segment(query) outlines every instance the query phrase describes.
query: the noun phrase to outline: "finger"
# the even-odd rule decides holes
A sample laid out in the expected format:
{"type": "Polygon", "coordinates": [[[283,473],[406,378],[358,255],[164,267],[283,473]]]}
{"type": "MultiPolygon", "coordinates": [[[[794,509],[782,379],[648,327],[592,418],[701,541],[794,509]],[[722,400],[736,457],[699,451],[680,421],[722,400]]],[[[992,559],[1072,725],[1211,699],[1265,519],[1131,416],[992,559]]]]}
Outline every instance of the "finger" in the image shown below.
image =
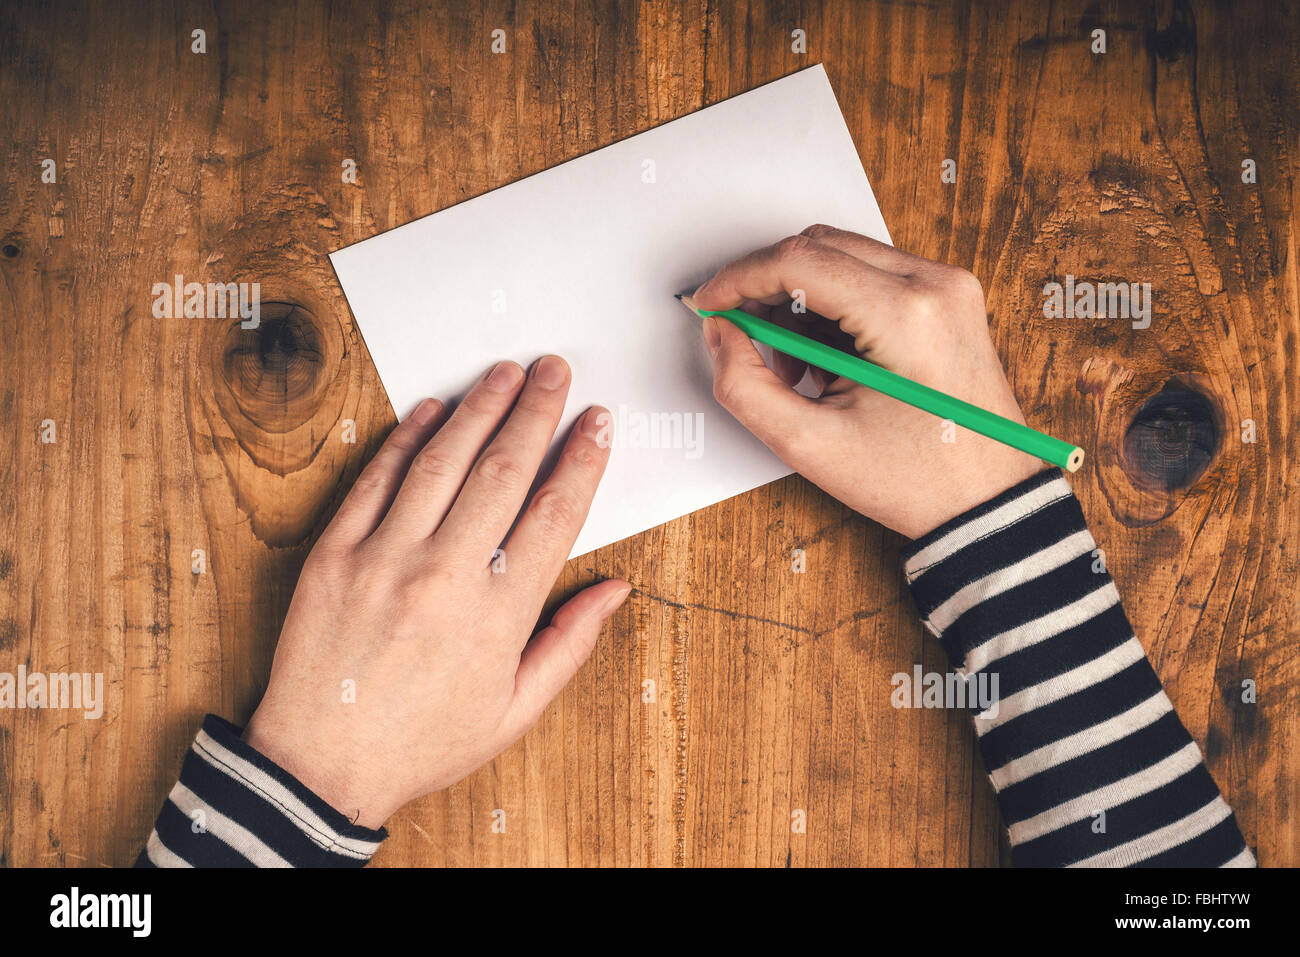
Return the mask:
{"type": "MultiPolygon", "coordinates": [[[[782,302],[775,304],[764,303],[758,300],[745,299],[739,304],[739,308],[754,316],[792,328],[797,324],[790,322],[789,304],[787,297],[781,296],[782,302]]],[[[772,359],[769,365],[780,378],[793,388],[801,381],[807,367],[807,363],[772,349],[772,359]]]]}
{"type": "Polygon", "coordinates": [[[391,539],[409,542],[426,538],[441,524],[480,451],[509,411],[523,383],[525,373],[516,362],[499,362],[473,387],[446,423],[412,459],[404,481],[376,534],[391,539]]]}
{"type": "Polygon", "coordinates": [[[517,583],[529,583],[528,598],[540,606],[562,569],[584,523],[609,458],[611,415],[608,410],[597,406],[588,410],[575,425],[567,440],[554,469],[532,498],[505,545],[507,584],[515,588],[517,583]]]}
{"type": "MultiPolygon", "coordinates": [[[[793,302],[768,308],[769,321],[838,350],[852,354],[856,351],[853,339],[840,325],[806,309],[792,310],[793,302]]],[[[819,394],[836,376],[808,363],[773,349],[773,370],[788,384],[793,387],[798,385],[807,371],[811,370],[811,382],[819,394]]]]}
{"type": "Polygon", "coordinates": [[[559,694],[589,656],[597,641],[602,625],[622,604],[631,590],[631,584],[621,580],[607,580],[580,592],[557,610],[549,626],[538,632],[523,650],[516,676],[515,694],[503,724],[509,742],[516,740],[535,724],[549,703],[559,694]]]}
{"type": "Polygon", "coordinates": [[[889,244],[864,235],[822,224],[815,224],[804,229],[801,234],[817,242],[840,250],[878,268],[904,277],[914,275],[936,264],[931,261],[896,248],[889,244]]]}
{"type": "MultiPolygon", "coordinates": [[[[775,304],[766,303],[756,300],[744,299],[738,307],[760,318],[769,319],[772,311],[775,304]]],[[[784,296],[782,301],[786,301],[784,296]]]]}
{"type": "Polygon", "coordinates": [[[426,397],[405,420],[396,426],[361,473],[320,539],[349,544],[357,544],[371,534],[383,519],[395,497],[412,460],[433,434],[444,418],[445,408],[439,400],[426,397]]]}
{"type": "Polygon", "coordinates": [[[714,363],[714,393],[719,403],[784,461],[796,469],[802,466],[803,449],[816,446],[819,432],[830,424],[825,417],[834,413],[790,388],[764,362],[749,337],[737,327],[723,318],[710,317],[703,320],[705,337],[714,363]]]}
{"type": "Polygon", "coordinates": [[[564,409],[570,381],[570,369],[562,358],[551,355],[542,357],[533,366],[517,403],[497,435],[475,463],[460,493],[435,536],[436,543],[454,554],[480,554],[485,563],[515,522],[553,438],[564,409]]]}
{"type": "Polygon", "coordinates": [[[878,268],[847,253],[800,235],[786,238],[775,245],[757,251],[727,265],[693,294],[695,305],[704,310],[732,309],[745,299],[764,299],[779,293],[802,299],[807,308],[842,325],[855,339],[857,351],[868,352],[892,324],[886,318],[896,314],[911,290],[907,279],[878,268]]]}
{"type": "Polygon", "coordinates": [[[808,363],[802,360],[773,349],[773,359],[771,368],[786,385],[792,388],[796,387],[802,380],[808,369],[808,363]]]}
{"type": "MultiPolygon", "coordinates": [[[[813,366],[811,370],[811,378],[814,389],[818,397],[826,396],[832,385],[840,381],[840,377],[819,367],[813,366]]],[[[844,379],[841,384],[856,385],[844,379]]]]}

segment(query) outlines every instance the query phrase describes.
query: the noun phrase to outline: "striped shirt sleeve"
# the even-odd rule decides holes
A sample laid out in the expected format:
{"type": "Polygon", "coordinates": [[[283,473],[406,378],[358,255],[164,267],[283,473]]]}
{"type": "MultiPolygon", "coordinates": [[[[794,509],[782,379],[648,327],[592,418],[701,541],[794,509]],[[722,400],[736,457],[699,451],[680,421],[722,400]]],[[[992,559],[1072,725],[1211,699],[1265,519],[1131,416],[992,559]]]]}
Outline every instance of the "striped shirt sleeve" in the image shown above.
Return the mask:
{"type": "Polygon", "coordinates": [[[293,777],[240,739],[242,729],[209,713],[183,762],[180,778],[171,791],[144,848],[136,862],[136,867],[360,867],[366,864],[387,836],[386,829],[373,830],[355,825],[293,777]]]}
{"type": "Polygon", "coordinates": [[[906,575],[926,628],[936,635],[959,672],[997,688],[996,700],[973,717],[981,752],[993,786],[1017,866],[1123,867],[1132,866],[1250,867],[1256,864],[1196,745],[1174,711],[1123,610],[1115,584],[1098,558],[1080,506],[1061,471],[1051,468],[916,540],[904,552],[906,575]]]}

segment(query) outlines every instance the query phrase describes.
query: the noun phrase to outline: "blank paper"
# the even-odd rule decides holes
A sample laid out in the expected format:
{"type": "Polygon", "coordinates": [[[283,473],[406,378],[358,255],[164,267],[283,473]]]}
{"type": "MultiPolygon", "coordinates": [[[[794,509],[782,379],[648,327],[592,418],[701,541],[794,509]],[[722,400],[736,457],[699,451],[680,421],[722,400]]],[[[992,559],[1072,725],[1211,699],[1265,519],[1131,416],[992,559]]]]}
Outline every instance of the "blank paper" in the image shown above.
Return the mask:
{"type": "Polygon", "coordinates": [[[576,556],[785,476],[791,471],[714,401],[709,357],[697,321],[673,297],[692,290],[725,262],[822,221],[890,242],[887,231],[826,75],[818,65],[331,254],[332,262],[396,414],[405,417],[425,395],[455,401],[497,360],[512,358],[526,367],[543,353],[561,354],[572,366],[572,387],[553,453],[577,417],[593,403],[610,408],[615,428],[610,464],[572,555],[576,556]]]}

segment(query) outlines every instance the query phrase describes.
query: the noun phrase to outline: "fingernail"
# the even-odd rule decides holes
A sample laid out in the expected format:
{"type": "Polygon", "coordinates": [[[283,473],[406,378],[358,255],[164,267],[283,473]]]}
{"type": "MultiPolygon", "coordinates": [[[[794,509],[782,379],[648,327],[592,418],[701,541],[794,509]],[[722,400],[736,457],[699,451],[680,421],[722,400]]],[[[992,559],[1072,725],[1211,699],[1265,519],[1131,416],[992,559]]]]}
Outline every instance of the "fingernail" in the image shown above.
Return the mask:
{"type": "Polygon", "coordinates": [[[516,363],[504,361],[494,367],[485,381],[485,386],[492,391],[501,392],[506,392],[513,388],[520,380],[522,376],[522,371],[516,363]]]}
{"type": "Polygon", "coordinates": [[[703,319],[703,335],[711,356],[715,355],[720,345],[721,333],[719,326],[718,321],[715,317],[710,316],[703,319]]]}
{"type": "Polygon", "coordinates": [[[716,276],[706,281],[698,287],[692,297],[692,299],[697,299],[703,295],[707,294],[708,290],[715,284],[716,276]]]}
{"type": "Polygon", "coordinates": [[[632,589],[631,584],[626,584],[623,588],[619,589],[607,599],[602,612],[602,616],[607,616],[615,611],[623,602],[629,594],[632,589]]]}
{"type": "Polygon", "coordinates": [[[607,447],[613,430],[613,421],[612,414],[606,409],[602,407],[593,407],[586,412],[581,421],[582,432],[593,437],[599,446],[603,448],[607,447]]]}
{"type": "Polygon", "coordinates": [[[550,389],[558,389],[564,382],[567,371],[566,363],[557,356],[544,356],[534,365],[533,372],[534,381],[543,388],[550,389]]]}
{"type": "Polygon", "coordinates": [[[440,407],[439,400],[432,398],[426,398],[420,402],[409,417],[411,421],[418,425],[427,425],[435,418],[440,407]]]}

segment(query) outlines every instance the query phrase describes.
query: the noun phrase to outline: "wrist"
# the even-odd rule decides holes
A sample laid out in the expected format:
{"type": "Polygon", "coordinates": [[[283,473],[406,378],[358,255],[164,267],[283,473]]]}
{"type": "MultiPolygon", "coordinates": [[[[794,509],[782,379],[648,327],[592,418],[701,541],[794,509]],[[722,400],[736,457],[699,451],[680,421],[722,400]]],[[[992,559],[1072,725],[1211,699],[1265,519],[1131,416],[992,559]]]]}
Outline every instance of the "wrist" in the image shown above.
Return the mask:
{"type": "Polygon", "coordinates": [[[366,774],[356,763],[311,739],[295,734],[292,730],[265,716],[260,710],[251,717],[242,735],[243,742],[273,762],[354,824],[368,829],[379,829],[400,805],[372,788],[374,776],[366,774]]]}
{"type": "Polygon", "coordinates": [[[960,480],[951,484],[940,494],[932,496],[927,506],[919,510],[911,523],[912,527],[903,533],[916,540],[1049,468],[1043,461],[1013,449],[999,449],[995,456],[988,456],[978,463],[973,475],[966,477],[956,476],[960,480]]]}

